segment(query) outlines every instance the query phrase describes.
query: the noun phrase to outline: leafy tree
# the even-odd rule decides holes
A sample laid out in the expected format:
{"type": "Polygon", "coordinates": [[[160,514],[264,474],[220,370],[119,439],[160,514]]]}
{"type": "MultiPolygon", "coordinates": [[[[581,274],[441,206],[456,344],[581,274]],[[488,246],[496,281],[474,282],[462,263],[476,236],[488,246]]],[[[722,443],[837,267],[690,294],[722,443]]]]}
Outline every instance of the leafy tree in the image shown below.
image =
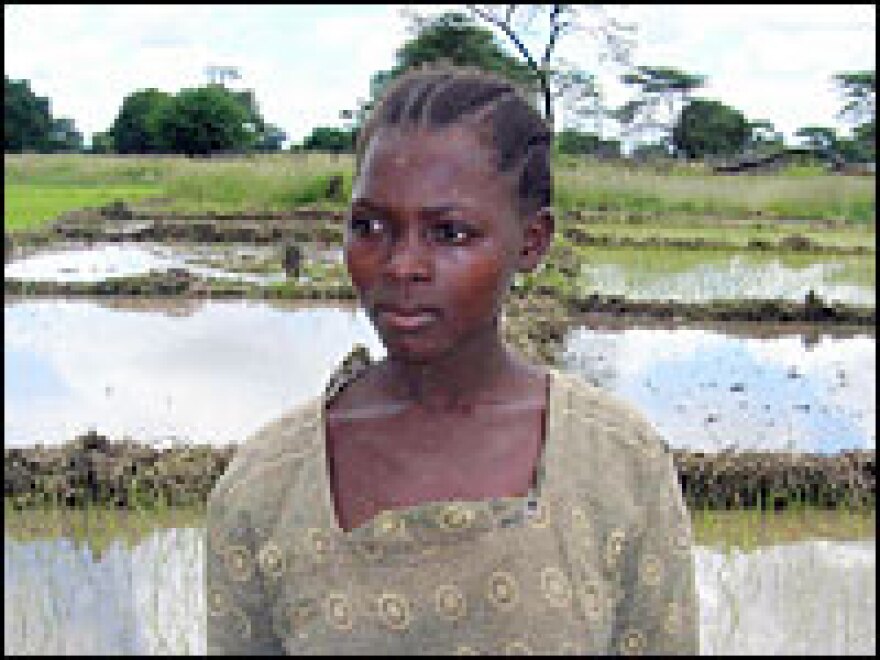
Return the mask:
{"type": "Polygon", "coordinates": [[[163,141],[175,152],[190,155],[207,155],[213,152],[246,150],[256,143],[258,128],[255,124],[254,110],[246,105],[239,94],[217,84],[210,84],[204,87],[181,90],[163,110],[161,123],[163,141]]]}
{"type": "Polygon", "coordinates": [[[173,97],[159,90],[151,88],[136,91],[124,98],[121,108],[110,130],[116,152],[124,154],[141,153],[160,153],[172,149],[164,140],[162,122],[166,118],[169,106],[173,101],[173,97]]]}
{"type": "Polygon", "coordinates": [[[749,125],[743,113],[718,101],[702,99],[694,99],[682,111],[672,133],[672,142],[676,153],[683,154],[692,159],[708,156],[724,156],[733,155],[740,152],[746,144],[750,134],[749,125]]]}
{"type": "Polygon", "coordinates": [[[782,134],[776,131],[775,125],[771,122],[767,120],[757,120],[748,123],[749,135],[748,146],[756,151],[766,151],[771,148],[776,149],[780,148],[784,146],[784,139],[782,134]]]}
{"type": "Polygon", "coordinates": [[[803,145],[817,152],[823,153],[836,150],[838,142],[838,137],[834,128],[818,126],[807,126],[799,129],[795,132],[795,136],[805,139],[803,145]]]}
{"type": "Polygon", "coordinates": [[[672,143],[672,133],[677,120],[678,108],[686,104],[694,90],[704,86],[706,80],[705,76],[688,73],[671,67],[649,66],[638,66],[636,72],[621,76],[621,80],[624,84],[636,87],[638,91],[637,98],[625,106],[624,117],[628,119],[627,125],[631,126],[636,124],[647,130],[658,129],[664,132],[664,140],[668,143],[672,143]],[[662,105],[666,105],[667,115],[665,121],[657,118],[656,112],[662,105]]]}
{"type": "Polygon", "coordinates": [[[89,150],[91,153],[104,154],[113,153],[115,150],[115,141],[111,130],[103,132],[95,132],[92,136],[91,146],[89,150]]]}
{"type": "Polygon", "coordinates": [[[29,150],[44,152],[49,151],[67,151],[82,149],[82,135],[75,128],[73,120],[68,118],[53,118],[50,111],[50,103],[48,98],[38,96],[33,93],[27,80],[15,80],[5,77],[4,114],[4,151],[9,152],[18,152],[29,150]]]}
{"type": "Polygon", "coordinates": [[[391,69],[377,72],[371,77],[369,101],[360,101],[356,110],[344,110],[340,116],[353,122],[353,128],[362,125],[368,112],[390,82],[409,69],[424,64],[444,61],[459,66],[467,66],[496,73],[526,88],[535,86],[535,77],[529,67],[506,53],[500,46],[491,31],[474,23],[468,16],[457,12],[448,12],[430,19],[413,18],[411,28],[415,35],[396,51],[394,65],[391,69]]]}
{"type": "Polygon", "coordinates": [[[319,151],[337,153],[344,153],[353,152],[356,138],[356,132],[352,130],[348,130],[330,127],[316,127],[309,136],[307,136],[303,142],[302,149],[306,151],[319,151]]]}
{"type": "Polygon", "coordinates": [[[262,130],[258,136],[254,147],[257,151],[266,152],[271,152],[280,151],[284,142],[287,138],[287,134],[276,125],[265,123],[262,130]]]}

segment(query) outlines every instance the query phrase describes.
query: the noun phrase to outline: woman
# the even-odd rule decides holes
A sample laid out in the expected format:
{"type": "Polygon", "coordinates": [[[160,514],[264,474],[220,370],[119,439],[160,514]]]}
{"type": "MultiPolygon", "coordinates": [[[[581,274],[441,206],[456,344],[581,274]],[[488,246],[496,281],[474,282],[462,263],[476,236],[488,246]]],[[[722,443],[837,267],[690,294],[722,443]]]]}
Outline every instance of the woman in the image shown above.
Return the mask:
{"type": "Polygon", "coordinates": [[[388,351],[384,361],[364,364],[336,386],[268,426],[242,446],[210,496],[207,578],[209,652],[225,653],[442,654],[462,653],[697,653],[697,613],[690,526],[668,448],[641,415],[625,403],[573,377],[525,363],[505,346],[499,334],[499,312],[514,273],[536,269],[552,240],[550,149],[552,136],[541,118],[508,82],[481,73],[447,68],[410,71],[387,91],[359,137],[357,171],[345,241],[345,260],[361,301],[388,351]]]}

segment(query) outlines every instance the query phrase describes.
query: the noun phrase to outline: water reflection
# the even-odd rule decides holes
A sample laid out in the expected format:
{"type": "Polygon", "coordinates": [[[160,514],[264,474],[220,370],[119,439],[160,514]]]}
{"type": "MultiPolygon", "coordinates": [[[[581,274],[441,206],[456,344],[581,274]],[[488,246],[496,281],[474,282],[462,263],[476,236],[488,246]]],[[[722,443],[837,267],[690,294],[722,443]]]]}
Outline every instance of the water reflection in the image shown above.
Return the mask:
{"type": "Polygon", "coordinates": [[[636,404],[651,420],[671,446],[715,452],[726,448],[806,451],[832,453],[844,449],[876,447],[876,339],[865,334],[844,338],[822,335],[806,343],[800,335],[765,338],[736,337],[714,331],[693,328],[600,330],[576,328],[567,335],[563,360],[566,368],[636,404]]]}
{"type": "MultiPolygon", "coordinates": [[[[4,645],[6,654],[59,653],[203,654],[206,650],[203,568],[204,531],[202,527],[158,530],[131,550],[116,542],[97,560],[65,539],[19,542],[6,537],[4,557],[4,645]]],[[[765,653],[873,654],[876,646],[876,539],[854,541],[811,540],[793,544],[762,547],[749,553],[723,551],[699,546],[695,548],[699,610],[701,654],[765,653]]]]}
{"type": "Polygon", "coordinates": [[[876,284],[875,256],[824,257],[813,255],[768,255],[749,253],[641,249],[637,251],[601,248],[580,248],[584,263],[578,283],[583,293],[597,292],[609,295],[623,295],[631,299],[701,302],[716,299],[757,299],[776,298],[801,301],[811,289],[825,300],[871,306],[875,306],[876,284]]]}
{"type": "MultiPolygon", "coordinates": [[[[335,365],[357,341],[366,344],[376,357],[385,351],[363,311],[350,308],[238,301],[161,304],[137,300],[136,307],[116,299],[102,302],[53,300],[27,301],[5,304],[4,435],[6,446],[61,443],[92,428],[115,438],[125,435],[145,442],[237,443],[286,410],[318,392],[335,365]]],[[[560,365],[630,400],[648,415],[671,445],[715,451],[728,447],[826,452],[875,446],[876,345],[874,336],[789,335],[757,338],[695,328],[647,328],[591,329],[584,327],[570,331],[560,365]]]]}

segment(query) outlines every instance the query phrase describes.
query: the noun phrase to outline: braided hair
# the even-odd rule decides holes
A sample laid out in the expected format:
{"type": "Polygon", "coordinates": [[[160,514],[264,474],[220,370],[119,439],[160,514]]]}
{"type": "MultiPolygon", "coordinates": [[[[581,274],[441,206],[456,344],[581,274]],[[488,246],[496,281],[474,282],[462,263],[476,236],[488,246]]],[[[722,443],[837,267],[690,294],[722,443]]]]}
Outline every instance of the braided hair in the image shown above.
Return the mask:
{"type": "Polygon", "coordinates": [[[527,215],[551,205],[553,188],[550,164],[552,132],[536,110],[532,107],[515,84],[506,79],[483,71],[442,64],[410,69],[392,82],[383,94],[359,134],[356,146],[356,175],[360,174],[363,158],[371,140],[379,129],[387,127],[432,129],[457,124],[473,125],[494,152],[497,171],[512,178],[516,185],[520,210],[527,215]]]}

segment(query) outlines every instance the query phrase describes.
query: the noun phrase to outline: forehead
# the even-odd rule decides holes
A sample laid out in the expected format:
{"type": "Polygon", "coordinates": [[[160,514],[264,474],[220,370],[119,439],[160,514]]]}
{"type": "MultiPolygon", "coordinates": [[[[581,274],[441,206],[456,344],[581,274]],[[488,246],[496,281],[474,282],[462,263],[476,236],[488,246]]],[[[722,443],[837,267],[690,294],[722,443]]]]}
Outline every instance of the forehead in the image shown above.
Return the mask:
{"type": "Polygon", "coordinates": [[[372,138],[364,155],[360,175],[352,192],[355,199],[365,197],[388,206],[426,205],[459,201],[474,205],[508,205],[512,200],[512,188],[509,179],[497,171],[494,151],[472,128],[454,125],[449,127],[425,129],[405,129],[382,127],[372,138]]]}

